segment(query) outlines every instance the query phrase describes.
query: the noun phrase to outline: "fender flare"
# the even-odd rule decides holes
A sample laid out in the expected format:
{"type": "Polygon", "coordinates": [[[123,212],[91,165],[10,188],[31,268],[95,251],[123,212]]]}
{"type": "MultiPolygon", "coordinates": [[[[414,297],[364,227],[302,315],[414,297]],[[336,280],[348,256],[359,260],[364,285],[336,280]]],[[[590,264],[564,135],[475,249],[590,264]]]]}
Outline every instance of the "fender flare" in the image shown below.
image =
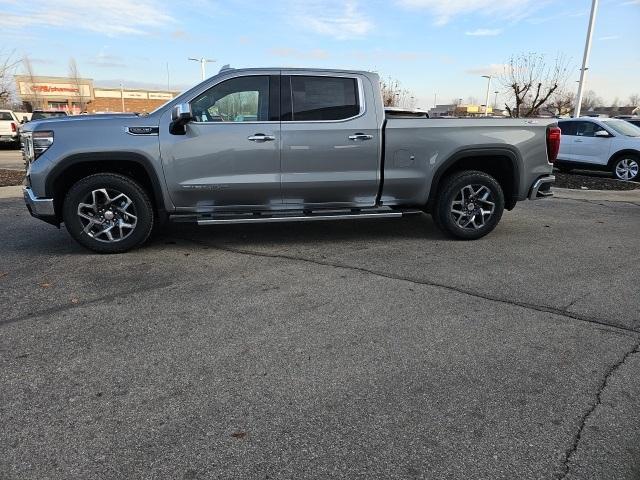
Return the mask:
{"type": "Polygon", "coordinates": [[[432,178],[431,185],[428,198],[426,203],[427,207],[431,207],[435,201],[439,185],[443,178],[445,173],[456,163],[467,158],[490,157],[502,156],[508,158],[511,163],[513,168],[512,191],[512,198],[506,200],[507,205],[515,205],[518,199],[520,187],[519,182],[523,162],[518,151],[514,147],[506,145],[499,146],[477,147],[463,147],[452,154],[437,168],[432,178]]]}
{"type": "Polygon", "coordinates": [[[157,209],[163,212],[167,211],[162,189],[162,184],[150,159],[139,153],[124,151],[116,151],[112,152],[86,152],[70,155],[55,163],[56,164],[48,174],[45,183],[45,195],[51,198],[54,196],[54,186],[59,177],[69,168],[76,164],[83,163],[96,163],[108,161],[126,161],[135,163],[143,167],[151,182],[152,192],[157,209]]]}

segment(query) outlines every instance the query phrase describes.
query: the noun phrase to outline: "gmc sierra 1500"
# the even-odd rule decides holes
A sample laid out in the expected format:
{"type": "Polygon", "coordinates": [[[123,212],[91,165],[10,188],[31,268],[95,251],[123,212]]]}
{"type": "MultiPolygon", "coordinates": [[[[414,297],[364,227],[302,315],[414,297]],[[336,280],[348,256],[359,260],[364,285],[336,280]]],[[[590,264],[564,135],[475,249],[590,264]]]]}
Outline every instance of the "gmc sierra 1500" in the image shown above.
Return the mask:
{"type": "Polygon", "coordinates": [[[559,147],[560,131],[553,120],[511,119],[437,119],[385,116],[377,74],[357,71],[299,69],[225,69],[148,115],[123,114],[68,117],[27,123],[23,130],[24,155],[28,165],[24,197],[31,214],[59,227],[62,221],[72,237],[87,248],[104,253],[124,252],[145,242],[155,224],[168,220],[214,224],[400,217],[405,214],[428,212],[443,232],[461,239],[478,239],[493,230],[505,209],[512,209],[517,201],[551,196],[552,166],[559,147]]]}

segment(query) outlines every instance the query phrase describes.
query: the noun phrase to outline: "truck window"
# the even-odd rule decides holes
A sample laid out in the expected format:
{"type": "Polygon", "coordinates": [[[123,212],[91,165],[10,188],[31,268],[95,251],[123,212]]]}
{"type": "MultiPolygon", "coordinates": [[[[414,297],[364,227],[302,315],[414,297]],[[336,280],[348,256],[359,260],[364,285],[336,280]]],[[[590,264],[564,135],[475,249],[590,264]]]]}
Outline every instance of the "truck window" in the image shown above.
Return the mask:
{"type": "Polygon", "coordinates": [[[269,76],[245,76],[224,81],[211,88],[192,101],[191,105],[194,121],[199,122],[232,122],[269,121],[269,76]]]}
{"type": "Polygon", "coordinates": [[[355,78],[315,76],[303,76],[291,75],[291,84],[293,109],[291,121],[341,120],[356,116],[360,111],[357,82],[355,78]]]}
{"type": "Polygon", "coordinates": [[[6,112],[0,112],[0,121],[14,121],[14,119],[11,114],[12,113],[6,112]]]}

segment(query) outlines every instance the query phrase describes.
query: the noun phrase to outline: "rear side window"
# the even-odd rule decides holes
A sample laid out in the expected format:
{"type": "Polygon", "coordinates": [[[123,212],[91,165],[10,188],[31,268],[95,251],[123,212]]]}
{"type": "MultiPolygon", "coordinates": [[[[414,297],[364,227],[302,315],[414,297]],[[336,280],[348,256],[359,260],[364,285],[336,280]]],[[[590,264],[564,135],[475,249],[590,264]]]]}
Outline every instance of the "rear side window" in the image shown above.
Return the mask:
{"type": "Polygon", "coordinates": [[[575,122],[569,121],[565,121],[563,122],[559,122],[558,124],[562,135],[575,135],[575,122]]]}
{"type": "Polygon", "coordinates": [[[14,119],[10,113],[8,112],[0,112],[0,121],[14,121],[14,119]]]}
{"type": "Polygon", "coordinates": [[[301,76],[291,75],[291,96],[293,106],[291,120],[298,121],[341,120],[356,116],[360,111],[360,105],[358,94],[357,82],[355,78],[315,76],[301,76]]]}

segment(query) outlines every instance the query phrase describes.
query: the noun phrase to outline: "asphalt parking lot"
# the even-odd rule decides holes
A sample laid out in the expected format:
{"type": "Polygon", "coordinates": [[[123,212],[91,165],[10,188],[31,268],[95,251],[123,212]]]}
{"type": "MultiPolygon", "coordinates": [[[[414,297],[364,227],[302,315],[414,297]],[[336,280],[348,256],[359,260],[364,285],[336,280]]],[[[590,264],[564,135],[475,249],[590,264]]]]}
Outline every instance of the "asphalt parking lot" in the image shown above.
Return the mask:
{"type": "Polygon", "coordinates": [[[0,276],[2,313],[0,321],[0,479],[120,478],[292,478],[637,479],[640,474],[640,268],[640,204],[557,200],[523,203],[505,216],[494,234],[473,243],[443,239],[427,216],[398,220],[170,229],[141,250],[118,256],[90,255],[65,233],[29,217],[20,199],[1,199],[0,204],[0,276]]]}

